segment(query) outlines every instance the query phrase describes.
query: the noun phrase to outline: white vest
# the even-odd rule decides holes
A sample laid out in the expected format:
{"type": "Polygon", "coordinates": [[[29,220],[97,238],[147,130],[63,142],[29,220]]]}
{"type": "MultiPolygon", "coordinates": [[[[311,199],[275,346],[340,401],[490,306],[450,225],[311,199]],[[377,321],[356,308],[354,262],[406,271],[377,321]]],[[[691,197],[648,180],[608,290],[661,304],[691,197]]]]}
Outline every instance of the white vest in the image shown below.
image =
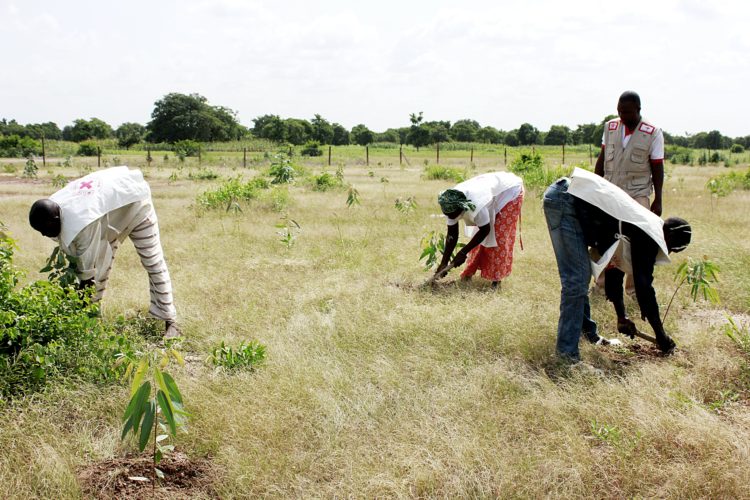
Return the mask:
{"type": "MultiPolygon", "coordinates": [[[[669,253],[663,233],[663,220],[658,216],[634,200],[629,194],[605,179],[589,171],[579,168],[575,168],[572,174],[568,193],[597,207],[619,221],[632,224],[642,230],[657,244],[659,249],[655,264],[666,264],[670,262],[669,253]]],[[[618,234],[615,243],[607,250],[602,258],[596,263],[591,263],[596,277],[609,262],[623,243],[623,239],[618,234]]],[[[629,261],[629,256],[625,255],[622,259],[629,261]]]]}
{"type": "Polygon", "coordinates": [[[88,225],[108,213],[131,203],[150,199],[151,194],[150,189],[139,169],[129,170],[127,166],[118,166],[94,172],[82,178],[70,182],[62,189],[50,196],[50,199],[60,206],[61,214],[61,231],[59,237],[60,242],[64,247],[68,247],[79,232],[88,225]]]}

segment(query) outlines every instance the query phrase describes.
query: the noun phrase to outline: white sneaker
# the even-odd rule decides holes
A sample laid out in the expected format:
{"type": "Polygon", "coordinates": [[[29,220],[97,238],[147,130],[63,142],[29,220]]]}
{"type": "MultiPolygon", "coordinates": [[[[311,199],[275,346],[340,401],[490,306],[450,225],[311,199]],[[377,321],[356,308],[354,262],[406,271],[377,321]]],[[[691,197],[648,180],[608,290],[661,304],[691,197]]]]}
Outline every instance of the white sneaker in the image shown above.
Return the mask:
{"type": "Polygon", "coordinates": [[[618,339],[609,339],[602,337],[601,337],[596,341],[595,345],[602,346],[618,346],[624,344],[618,339]]]}

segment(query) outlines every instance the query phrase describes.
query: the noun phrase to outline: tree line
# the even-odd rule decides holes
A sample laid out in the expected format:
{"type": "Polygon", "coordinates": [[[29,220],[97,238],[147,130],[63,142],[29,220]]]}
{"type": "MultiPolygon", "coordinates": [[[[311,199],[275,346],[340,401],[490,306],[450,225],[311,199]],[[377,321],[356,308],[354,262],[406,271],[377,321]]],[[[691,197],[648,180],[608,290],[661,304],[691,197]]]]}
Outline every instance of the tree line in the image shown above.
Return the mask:
{"type": "MultiPolygon", "coordinates": [[[[409,114],[409,125],[380,132],[371,131],[365,124],[358,124],[350,130],[317,114],[312,119],[288,118],[268,114],[253,118],[253,127],[246,127],[239,123],[236,112],[228,108],[209,104],[206,98],[198,94],[169,93],[156,102],[149,122],[145,125],[129,122],[114,128],[99,118],[79,119],[61,129],[53,122],[21,125],[14,120],[0,119],[0,152],[17,152],[19,156],[27,154],[41,138],[79,142],[95,139],[116,139],[121,147],[128,148],[141,142],[170,143],[187,140],[202,142],[219,142],[255,138],[267,139],[275,142],[302,145],[311,141],[333,145],[392,143],[422,147],[444,142],[477,142],[512,146],[525,145],[575,145],[586,144],[599,145],[606,121],[616,116],[611,115],[598,122],[580,124],[574,129],[564,125],[552,125],[548,131],[541,131],[527,122],[515,129],[506,131],[490,126],[482,126],[476,120],[464,119],[454,122],[425,120],[422,112],[409,114]]],[[[664,132],[667,144],[694,148],[725,149],[750,148],[750,136],[730,138],[714,130],[690,135],[678,136],[664,132]]]]}

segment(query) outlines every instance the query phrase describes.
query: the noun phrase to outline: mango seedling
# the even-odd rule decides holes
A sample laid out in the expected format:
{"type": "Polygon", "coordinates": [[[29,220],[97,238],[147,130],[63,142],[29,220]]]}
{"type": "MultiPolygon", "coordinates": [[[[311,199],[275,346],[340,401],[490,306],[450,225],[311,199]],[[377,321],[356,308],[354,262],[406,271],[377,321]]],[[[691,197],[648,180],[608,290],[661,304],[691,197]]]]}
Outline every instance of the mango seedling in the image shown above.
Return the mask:
{"type": "Polygon", "coordinates": [[[63,288],[77,284],[79,280],[76,272],[77,268],[78,259],[70,256],[61,251],[60,247],[56,246],[47,260],[46,265],[39,271],[43,273],[48,273],[48,281],[59,284],[63,288]]]}
{"type": "Polygon", "coordinates": [[[165,371],[172,361],[184,366],[183,356],[173,347],[176,341],[168,341],[164,347],[141,355],[139,359],[122,355],[117,361],[128,363],[124,378],[130,378],[130,399],[123,416],[124,423],[120,439],[125,439],[130,431],[136,437],[139,451],[143,452],[148,444],[152,441],[152,486],[155,487],[156,480],[165,476],[158,466],[164,455],[174,450],[174,445],[167,443],[170,438],[175,439],[178,429],[185,429],[189,415],[184,409],[183,397],[173,377],[165,371]]]}
{"type": "MultiPolygon", "coordinates": [[[[419,258],[420,261],[425,259],[424,270],[428,271],[441,262],[445,251],[445,234],[433,230],[427,233],[422,237],[421,242],[422,253],[419,258]]],[[[454,251],[466,245],[462,243],[458,243],[454,251]]],[[[454,255],[450,255],[452,260],[454,255]]]]}
{"type": "Polygon", "coordinates": [[[704,255],[700,260],[689,258],[679,266],[675,273],[675,280],[680,280],[669,302],[662,320],[664,323],[675,296],[682,286],[686,283],[690,285],[690,295],[693,301],[696,302],[700,293],[706,301],[716,304],[720,302],[717,290],[711,284],[718,282],[719,266],[704,255]]]}
{"type": "Polygon", "coordinates": [[[295,220],[290,218],[287,214],[282,217],[275,227],[283,229],[276,233],[281,237],[280,241],[286,245],[287,249],[291,248],[301,230],[301,226],[295,220]]]}
{"type": "Polygon", "coordinates": [[[413,211],[417,208],[417,203],[413,196],[410,196],[405,198],[397,198],[394,205],[397,210],[407,215],[413,211]]]}
{"type": "Polygon", "coordinates": [[[359,205],[360,203],[358,190],[352,185],[350,185],[348,191],[346,203],[347,207],[351,208],[354,204],[359,205]]]}

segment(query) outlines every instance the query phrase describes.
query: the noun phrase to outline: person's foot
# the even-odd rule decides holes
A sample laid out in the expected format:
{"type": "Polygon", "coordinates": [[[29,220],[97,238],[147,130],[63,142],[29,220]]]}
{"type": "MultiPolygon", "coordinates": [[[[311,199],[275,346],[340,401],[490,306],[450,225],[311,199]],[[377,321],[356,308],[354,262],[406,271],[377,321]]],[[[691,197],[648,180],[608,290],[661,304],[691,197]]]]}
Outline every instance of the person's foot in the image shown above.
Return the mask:
{"type": "Polygon", "coordinates": [[[667,356],[673,354],[676,347],[676,345],[671,338],[667,336],[667,337],[658,340],[658,345],[663,354],[667,356]]]}
{"type": "Polygon", "coordinates": [[[183,336],[183,335],[180,329],[174,321],[165,321],[165,328],[164,339],[173,339],[178,338],[183,336]]]}
{"type": "Polygon", "coordinates": [[[492,288],[495,289],[501,289],[501,281],[499,280],[497,281],[493,281],[491,285],[492,288]]]}

